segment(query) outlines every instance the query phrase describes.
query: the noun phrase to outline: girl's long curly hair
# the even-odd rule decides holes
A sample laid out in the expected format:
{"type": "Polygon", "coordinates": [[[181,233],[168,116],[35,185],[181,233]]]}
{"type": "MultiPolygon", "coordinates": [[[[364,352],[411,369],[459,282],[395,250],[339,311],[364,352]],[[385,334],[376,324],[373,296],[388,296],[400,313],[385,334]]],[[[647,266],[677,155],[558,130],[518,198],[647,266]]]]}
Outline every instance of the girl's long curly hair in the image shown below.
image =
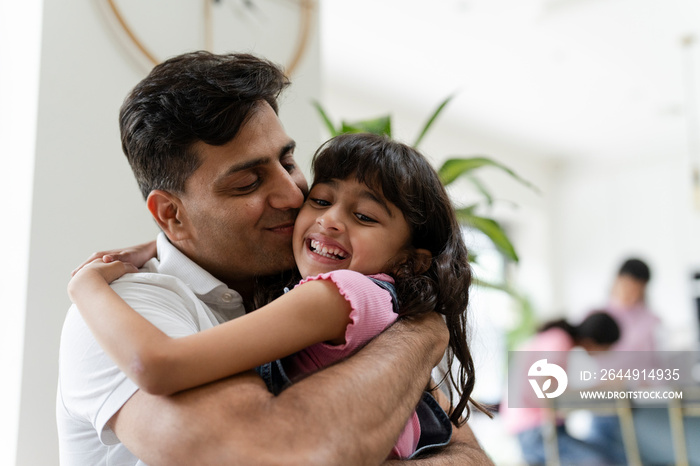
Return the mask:
{"type": "Polygon", "coordinates": [[[450,335],[449,346],[446,354],[447,372],[445,379],[460,396],[455,405],[450,389],[450,419],[456,425],[462,425],[470,415],[469,400],[480,411],[489,414],[486,408],[470,399],[475,384],[475,370],[468,343],[467,312],[471,274],[467,251],[453,206],[436,172],[425,158],[416,149],[383,136],[362,133],[340,135],[326,142],[316,153],[313,160],[314,183],[352,178],[379,192],[402,212],[411,230],[412,249],[427,249],[432,255],[429,265],[417,254],[409,253],[388,272],[394,278],[399,299],[400,319],[435,311],[444,316],[450,335]],[[456,375],[452,368],[455,357],[461,367],[456,375]]]}

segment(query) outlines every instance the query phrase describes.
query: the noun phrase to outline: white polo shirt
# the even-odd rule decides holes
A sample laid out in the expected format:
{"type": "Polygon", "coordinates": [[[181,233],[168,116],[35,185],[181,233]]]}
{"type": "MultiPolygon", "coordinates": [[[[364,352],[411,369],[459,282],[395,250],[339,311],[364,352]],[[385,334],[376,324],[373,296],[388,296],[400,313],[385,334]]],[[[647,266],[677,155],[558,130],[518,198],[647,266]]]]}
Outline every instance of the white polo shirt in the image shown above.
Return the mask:
{"type": "MultiPolygon", "coordinates": [[[[60,453],[60,465],[65,466],[89,466],[137,465],[138,459],[129,452],[106,424],[139,388],[120,371],[97,343],[74,305],[68,311],[62,332],[59,356],[59,375],[56,410],[60,453]]],[[[177,249],[160,233],[157,239],[158,259],[152,259],[136,274],[128,274],[112,283],[112,288],[133,308],[171,337],[179,337],[192,334],[245,314],[241,296],[193,262],[177,249]]]]}

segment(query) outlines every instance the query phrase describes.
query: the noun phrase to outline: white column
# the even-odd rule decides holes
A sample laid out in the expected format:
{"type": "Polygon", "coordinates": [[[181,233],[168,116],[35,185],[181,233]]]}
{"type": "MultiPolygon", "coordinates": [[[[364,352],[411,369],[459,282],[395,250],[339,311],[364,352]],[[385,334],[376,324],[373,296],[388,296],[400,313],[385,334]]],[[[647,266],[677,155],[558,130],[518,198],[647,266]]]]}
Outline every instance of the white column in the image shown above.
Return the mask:
{"type": "Polygon", "coordinates": [[[0,232],[0,242],[3,246],[0,274],[0,294],[3,304],[3,322],[0,326],[0,365],[2,369],[3,379],[0,389],[0,464],[14,464],[16,456],[17,426],[19,415],[22,357],[27,287],[27,259],[29,255],[31,212],[38,93],[42,0],[26,0],[21,2],[0,2],[0,140],[2,156],[2,168],[0,172],[1,225],[0,232]]]}

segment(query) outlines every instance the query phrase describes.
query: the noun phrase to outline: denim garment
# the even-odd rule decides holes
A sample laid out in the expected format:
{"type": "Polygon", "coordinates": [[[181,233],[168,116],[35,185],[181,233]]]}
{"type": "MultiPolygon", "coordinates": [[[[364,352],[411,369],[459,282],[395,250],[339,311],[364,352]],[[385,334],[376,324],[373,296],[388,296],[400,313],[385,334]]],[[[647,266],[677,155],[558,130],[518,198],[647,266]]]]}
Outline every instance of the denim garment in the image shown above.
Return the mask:
{"type": "MultiPolygon", "coordinates": [[[[617,464],[607,454],[607,452],[593,445],[572,437],[562,424],[556,427],[559,458],[561,465],[580,466],[604,466],[617,464]]],[[[524,459],[528,465],[544,465],[546,461],[544,446],[544,433],[542,427],[536,427],[516,434],[518,439],[524,459]]]]}

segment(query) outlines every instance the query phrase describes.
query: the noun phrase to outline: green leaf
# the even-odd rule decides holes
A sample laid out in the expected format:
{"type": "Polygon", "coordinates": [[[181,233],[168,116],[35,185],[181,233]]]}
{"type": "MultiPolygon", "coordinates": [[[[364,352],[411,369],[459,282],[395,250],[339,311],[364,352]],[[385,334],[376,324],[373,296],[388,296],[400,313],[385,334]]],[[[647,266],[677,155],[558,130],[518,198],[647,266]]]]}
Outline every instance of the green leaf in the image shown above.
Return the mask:
{"type": "Polygon", "coordinates": [[[486,235],[493,243],[500,252],[508,259],[518,263],[519,258],[512,244],[499,223],[492,219],[484,217],[477,216],[473,214],[473,207],[469,208],[457,209],[456,212],[458,220],[473,228],[477,229],[486,235]]]}
{"type": "Polygon", "coordinates": [[[508,285],[488,282],[473,276],[472,280],[472,284],[476,286],[504,292],[510,296],[517,304],[520,309],[518,313],[519,321],[507,332],[506,341],[507,349],[510,351],[515,349],[519,343],[525,340],[535,333],[538,324],[535,311],[529,299],[508,285]]]}
{"type": "Polygon", "coordinates": [[[480,179],[472,175],[466,175],[467,177],[475,187],[484,197],[488,206],[492,206],[494,201],[493,197],[487,189],[480,179]]]}
{"type": "Polygon", "coordinates": [[[349,123],[344,121],[342,122],[341,133],[370,133],[378,135],[386,135],[391,138],[391,116],[385,116],[378,118],[349,123]]]}
{"type": "Polygon", "coordinates": [[[313,104],[327,128],[332,138],[339,134],[338,130],[335,127],[325,111],[319,102],[313,100],[313,104]]]}
{"type": "Polygon", "coordinates": [[[516,298],[517,298],[517,293],[511,288],[505,284],[499,284],[485,281],[473,276],[472,279],[472,284],[481,287],[495,290],[504,292],[516,298]]]}
{"type": "Polygon", "coordinates": [[[469,158],[452,158],[445,161],[438,171],[438,173],[444,185],[448,185],[460,177],[472,171],[482,167],[494,167],[503,171],[524,185],[539,193],[538,188],[522,178],[509,168],[501,163],[486,157],[471,157],[469,158]]]}
{"type": "Polygon", "coordinates": [[[446,98],[436,109],[428,120],[424,126],[415,142],[414,141],[413,147],[417,148],[420,143],[438,116],[443,110],[445,106],[449,103],[454,96],[452,95],[446,98]]]}
{"type": "Polygon", "coordinates": [[[506,341],[507,350],[511,351],[516,349],[520,343],[531,337],[536,332],[538,324],[535,310],[532,304],[528,298],[522,295],[512,294],[520,306],[519,316],[520,320],[507,334],[506,341]]]}
{"type": "Polygon", "coordinates": [[[479,203],[476,203],[469,206],[467,206],[457,209],[456,211],[458,218],[461,222],[462,219],[460,216],[464,218],[473,216],[474,211],[479,207],[479,203]]]}

